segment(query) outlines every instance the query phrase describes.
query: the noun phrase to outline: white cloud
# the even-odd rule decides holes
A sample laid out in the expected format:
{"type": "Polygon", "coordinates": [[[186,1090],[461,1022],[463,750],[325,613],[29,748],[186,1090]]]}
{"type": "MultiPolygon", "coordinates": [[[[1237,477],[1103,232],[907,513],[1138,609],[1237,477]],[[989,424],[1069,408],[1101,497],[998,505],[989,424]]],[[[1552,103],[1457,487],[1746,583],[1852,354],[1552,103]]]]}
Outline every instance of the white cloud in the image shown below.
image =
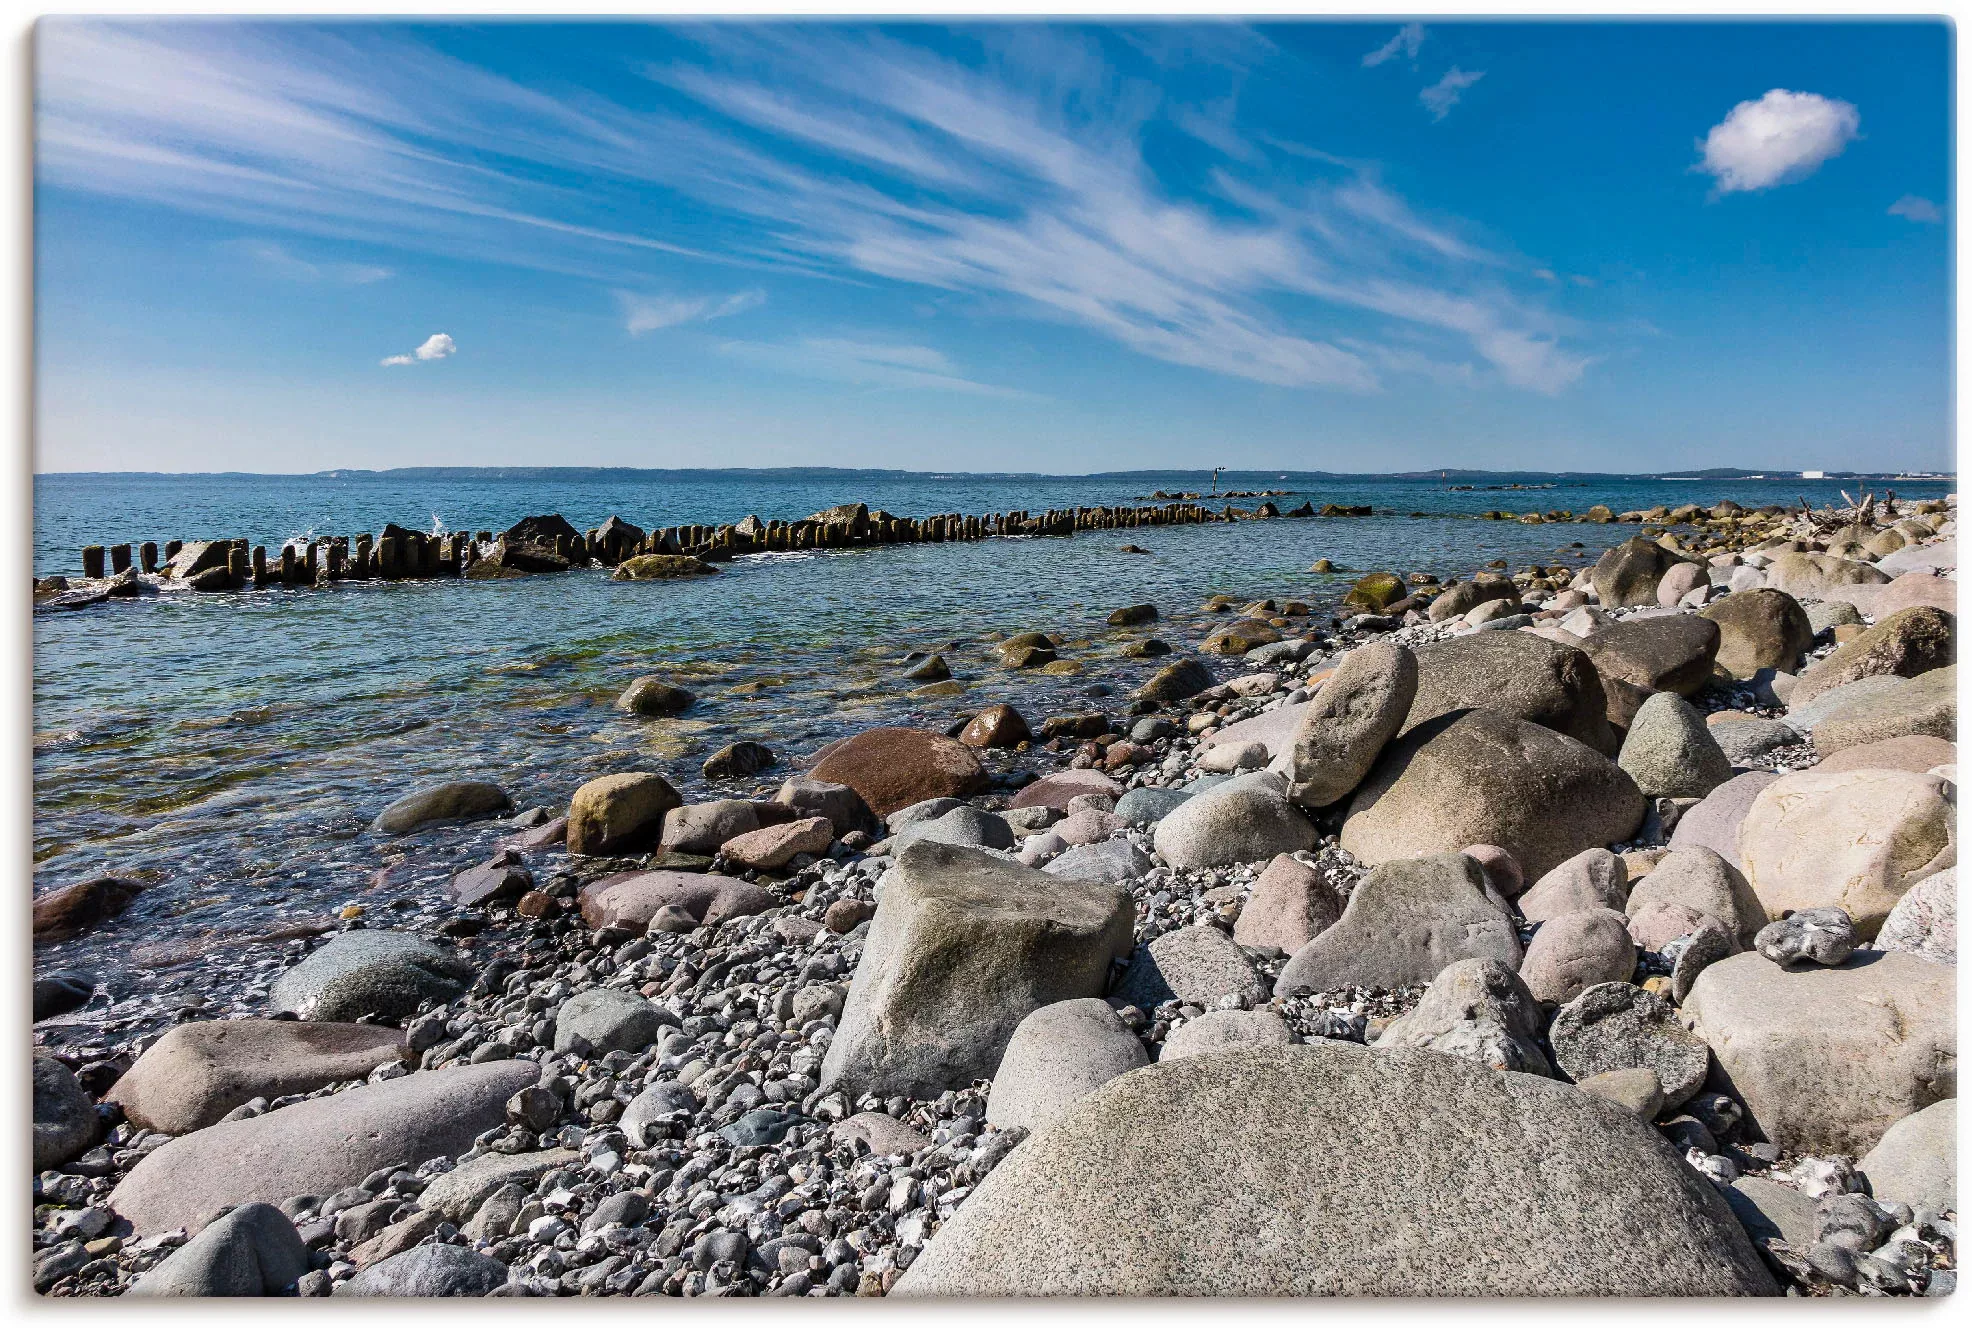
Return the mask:
{"type": "Polygon", "coordinates": [[[1414,60],[1426,36],[1426,29],[1422,23],[1413,22],[1404,25],[1388,43],[1364,56],[1361,63],[1365,67],[1377,67],[1401,53],[1414,60]]]}
{"type": "Polygon", "coordinates": [[[696,321],[707,321],[727,317],[761,305],[767,298],[762,290],[748,290],[725,297],[679,297],[644,295],[627,291],[617,291],[616,296],[624,311],[626,331],[633,337],[652,331],[696,321]]]}
{"type": "Polygon", "coordinates": [[[1702,141],[1699,169],[1715,177],[1717,194],[1758,191],[1805,178],[1827,160],[1841,153],[1859,132],[1859,114],[1855,105],[1815,94],[1773,88],[1757,101],[1740,102],[1702,141]]]}
{"type": "Polygon", "coordinates": [[[409,354],[399,354],[386,357],[379,363],[384,367],[403,366],[421,362],[440,360],[451,357],[456,352],[456,343],[449,334],[437,333],[428,338],[409,354]]]}
{"type": "Polygon", "coordinates": [[[943,352],[927,346],[836,337],[803,339],[786,343],[728,342],[719,347],[724,353],[761,365],[806,377],[876,388],[932,390],[1008,398],[1032,398],[1031,393],[975,381],[964,376],[943,352]]]}
{"type": "Polygon", "coordinates": [[[261,269],[289,280],[307,283],[328,282],[351,285],[367,285],[395,276],[392,269],[376,265],[351,263],[319,263],[300,258],[278,243],[267,241],[242,241],[222,247],[236,250],[261,269]]]}
{"type": "Polygon", "coordinates": [[[1943,222],[1943,215],[1938,205],[1923,197],[1914,195],[1903,195],[1888,208],[1888,215],[1903,217],[1911,222],[1933,224],[1943,222]]]}
{"type": "Polygon", "coordinates": [[[1435,84],[1422,90],[1419,94],[1419,101],[1432,112],[1433,119],[1441,122],[1462,97],[1463,91],[1485,77],[1485,71],[1465,72],[1454,66],[1435,84]]]}

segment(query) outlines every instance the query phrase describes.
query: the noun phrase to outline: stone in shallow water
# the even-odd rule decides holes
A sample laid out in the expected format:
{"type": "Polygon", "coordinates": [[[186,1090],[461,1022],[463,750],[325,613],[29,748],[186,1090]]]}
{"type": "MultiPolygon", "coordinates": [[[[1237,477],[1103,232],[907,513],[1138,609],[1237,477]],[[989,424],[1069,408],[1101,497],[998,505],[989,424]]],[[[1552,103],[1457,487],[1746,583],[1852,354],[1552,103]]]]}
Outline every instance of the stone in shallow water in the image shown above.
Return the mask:
{"type": "Polygon", "coordinates": [[[1644,1121],[1572,1087],[1526,1075],[1504,1074],[1447,1055],[1323,1045],[1239,1049],[1163,1063],[1112,1080],[1011,1153],[935,1236],[895,1288],[899,1295],[1773,1295],[1777,1289],[1724,1202],[1706,1180],[1673,1156],[1644,1121]]]}
{"type": "Polygon", "coordinates": [[[984,790],[988,779],[971,748],[940,733],[907,727],[878,727],[829,744],[816,753],[809,772],[814,780],[848,785],[880,817],[929,798],[944,796],[963,798],[984,790]]]}
{"type": "Polygon", "coordinates": [[[426,1001],[444,1003],[462,994],[474,975],[471,965],[456,954],[410,933],[379,930],[356,930],[337,935],[275,981],[268,998],[269,1011],[327,1023],[352,1023],[363,1017],[401,1019],[414,1015],[426,1001]]]}
{"type": "Polygon", "coordinates": [[[512,804],[507,794],[496,785],[482,781],[454,781],[415,791],[390,804],[375,819],[371,829],[388,834],[404,834],[431,822],[487,815],[511,809],[512,804]]]}
{"type": "Polygon", "coordinates": [[[572,797],[568,817],[567,846],[570,854],[611,856],[639,852],[657,845],[666,813],[682,805],[682,798],[666,778],[653,772],[630,772],[599,777],[580,786],[572,797]]]}

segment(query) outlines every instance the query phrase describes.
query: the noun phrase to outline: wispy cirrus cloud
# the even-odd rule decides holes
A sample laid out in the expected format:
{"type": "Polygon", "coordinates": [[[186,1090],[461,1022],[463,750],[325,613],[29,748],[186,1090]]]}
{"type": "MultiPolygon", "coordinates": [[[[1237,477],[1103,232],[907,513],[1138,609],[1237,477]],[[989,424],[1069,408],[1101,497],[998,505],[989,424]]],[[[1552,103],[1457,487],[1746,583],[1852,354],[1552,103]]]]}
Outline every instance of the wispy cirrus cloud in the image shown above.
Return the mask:
{"type": "Polygon", "coordinates": [[[456,343],[449,334],[437,333],[429,337],[410,353],[387,356],[379,362],[382,367],[397,367],[450,358],[456,351],[456,343]]]}
{"type": "Polygon", "coordinates": [[[1420,91],[1419,100],[1432,114],[1434,121],[1442,121],[1462,98],[1464,91],[1485,77],[1485,71],[1464,71],[1454,66],[1434,84],[1420,91]]]}
{"type": "Polygon", "coordinates": [[[1365,68],[1378,66],[1401,54],[1414,61],[1427,35],[1426,27],[1417,21],[1406,24],[1384,45],[1364,55],[1361,62],[1365,68]]]}
{"type": "Polygon", "coordinates": [[[379,265],[328,261],[318,262],[301,258],[279,243],[262,240],[250,240],[236,243],[226,247],[247,260],[257,269],[295,282],[312,283],[320,282],[361,286],[386,280],[395,275],[393,269],[379,265]]]}
{"type": "Polygon", "coordinates": [[[759,306],[766,301],[766,292],[755,289],[722,297],[712,296],[688,297],[649,295],[620,290],[615,294],[625,316],[625,329],[632,337],[683,324],[725,318],[759,306]]]}
{"type": "Polygon", "coordinates": [[[926,390],[1008,398],[1032,398],[1028,392],[966,378],[945,353],[932,347],[839,337],[820,337],[777,343],[738,341],[723,343],[719,350],[734,358],[802,376],[880,389],[926,390]]]}
{"type": "MultiPolygon", "coordinates": [[[[1242,130],[1233,99],[1173,102],[1154,69],[1183,55],[1162,42],[1029,27],[972,30],[985,58],[967,62],[875,29],[725,25],[696,29],[696,47],[624,63],[647,74],[653,97],[581,85],[529,86],[443,53],[401,28],[297,25],[45,22],[41,25],[37,167],[45,181],[269,227],[565,273],[622,293],[673,286],[678,268],[713,263],[808,277],[923,287],[977,300],[993,311],[1065,323],[1162,362],[1278,387],[1376,391],[1424,363],[1542,393],[1561,391],[1592,364],[1582,327],[1545,307],[1545,284],[1468,235],[1457,218],[1421,216],[1365,163],[1242,130]],[[1209,151],[1189,179],[1146,160],[1144,137],[1154,124],[1176,125],[1209,151]]],[[[618,294],[631,335],[719,315],[716,302],[618,294]]],[[[869,375],[965,376],[793,342],[810,362],[869,375]]],[[[1234,76],[1280,54],[1225,27],[1234,76]]]]}

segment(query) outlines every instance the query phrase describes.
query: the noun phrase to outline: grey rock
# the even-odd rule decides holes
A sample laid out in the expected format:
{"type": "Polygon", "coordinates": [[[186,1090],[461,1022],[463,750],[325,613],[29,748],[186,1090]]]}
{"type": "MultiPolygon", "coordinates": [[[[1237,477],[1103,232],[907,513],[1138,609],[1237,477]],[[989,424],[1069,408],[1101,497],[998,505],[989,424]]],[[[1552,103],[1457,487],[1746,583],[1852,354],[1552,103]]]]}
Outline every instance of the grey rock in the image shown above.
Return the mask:
{"type": "Polygon", "coordinates": [[[1894,696],[1902,691],[1910,681],[1893,675],[1875,675],[1829,689],[1799,707],[1790,707],[1783,720],[1804,736],[1810,736],[1821,723],[1848,706],[1879,698],[1894,696]]]}
{"type": "Polygon", "coordinates": [[[1632,777],[1645,797],[1702,798],[1732,777],[1732,765],[1696,709],[1673,692],[1658,692],[1647,698],[1635,714],[1616,761],[1632,777]]]}
{"type": "Polygon", "coordinates": [[[1609,1070],[1642,1067],[1654,1070],[1662,1087],[1667,1107],[1677,1108],[1701,1088],[1710,1062],[1706,1044],[1679,1024],[1674,1010],[1659,997],[1625,982],[1607,982],[1588,989],[1558,1011],[1548,1033],[1556,1062],[1569,1077],[1578,1081],[1609,1070]]]}
{"type": "Polygon", "coordinates": [[[894,811],[885,818],[885,826],[893,836],[900,835],[912,826],[936,820],[956,810],[970,806],[961,799],[947,796],[940,796],[922,800],[894,811]]]}
{"type": "Polygon", "coordinates": [[[1721,1197],[1642,1123],[1609,1103],[1535,1076],[1498,1073],[1455,1057],[1321,1045],[1234,1050],[1150,1066],[1106,1084],[1008,1156],[934,1237],[894,1288],[897,1295],[1681,1295],[1774,1294],[1776,1288],[1721,1197]]]}
{"type": "Polygon", "coordinates": [[[93,1103],[67,1067],[51,1057],[35,1055],[32,1068],[33,1164],[37,1172],[60,1166],[95,1145],[102,1129],[93,1103]]]}
{"type": "Polygon", "coordinates": [[[893,852],[902,845],[922,839],[948,844],[986,849],[1013,850],[1018,842],[1011,825],[1002,817],[964,804],[934,817],[918,820],[897,833],[893,841],[893,852]]]}
{"type": "Polygon", "coordinates": [[[1481,633],[1423,645],[1416,650],[1417,684],[1402,733],[1407,734],[1436,720],[1468,710],[1480,710],[1501,718],[1524,721],[1573,738],[1598,753],[1613,757],[1619,746],[1607,718],[1608,705],[1602,681],[1593,663],[1582,650],[1521,631],[1481,633]]]}
{"type": "Polygon", "coordinates": [[[1102,994],[1110,963],[1130,952],[1135,909],[1123,889],[1045,875],[973,849],[923,842],[905,846],[884,878],[880,899],[840,1021],[822,1067],[822,1085],[861,1094],[931,1096],[991,1075],[1018,1023],[1036,1008],[1063,1000],[1102,994]]]}
{"type": "Polygon", "coordinates": [[[751,802],[739,799],[722,799],[709,802],[680,806],[665,814],[659,839],[659,848],[672,852],[711,856],[728,840],[760,828],[759,813],[751,802]]]}
{"type": "Polygon", "coordinates": [[[1956,1211],[1956,1097],[1939,1101],[1897,1121],[1857,1163],[1857,1170],[1866,1180],[1874,1197],[1885,1203],[1901,1203],[1913,1208],[1928,1207],[1941,1212],[1956,1211]]]}
{"type": "Polygon", "coordinates": [[[453,781],[415,791],[396,800],[379,813],[372,825],[373,831],[395,835],[407,833],[433,822],[489,815],[513,809],[508,795],[496,785],[482,781],[453,781]]]}
{"type": "Polygon", "coordinates": [[[568,1052],[580,1043],[598,1055],[613,1051],[641,1051],[652,1043],[665,1026],[677,1026],[676,1016],[634,993],[614,988],[599,987],[579,992],[563,1002],[556,1012],[554,1046],[557,1052],[568,1052]]]}
{"type": "Polygon", "coordinates": [[[1800,735],[1785,721],[1747,718],[1707,726],[1709,732],[1728,761],[1735,767],[1752,766],[1766,759],[1779,749],[1797,744],[1801,741],[1800,735]]]}
{"type": "Polygon", "coordinates": [[[127,1294],[146,1297],[244,1297],[277,1295],[309,1270],[309,1253],[289,1218],[277,1208],[264,1202],[240,1205],[208,1226],[135,1281],[127,1294]]]}
{"type": "Polygon", "coordinates": [[[1195,925],[1168,932],[1138,950],[1111,1000],[1147,1010],[1156,1005],[1174,999],[1210,1008],[1229,995],[1247,1002],[1264,1002],[1269,994],[1266,982],[1230,935],[1211,925],[1195,925]]]}
{"type": "Polygon", "coordinates": [[[1699,846],[1678,847],[1674,846],[1643,879],[1632,886],[1625,910],[1633,937],[1646,949],[1659,950],[1676,938],[1694,933],[1709,924],[1725,931],[1739,949],[1749,947],[1766,920],[1766,912],[1744,875],[1712,849],[1699,846]]]}
{"type": "Polygon", "coordinates": [[[1854,924],[1846,912],[1836,907],[1802,909],[1763,927],[1755,937],[1754,948],[1765,957],[1782,966],[1805,963],[1833,966],[1845,961],[1860,943],[1854,924]]]}
{"type": "MultiPolygon", "coordinates": [[[[1931,670],[1903,682],[1903,686],[1872,696],[1851,701],[1822,719],[1812,731],[1816,751],[1825,755],[1860,745],[1920,734],[1953,741],[1956,735],[1956,665],[1931,670]]],[[[1837,688],[1823,696],[1847,689],[1837,688]]]]}
{"type": "Polygon", "coordinates": [[[1528,877],[1536,878],[1583,849],[1628,840],[1644,817],[1646,802],[1630,777],[1612,762],[1582,744],[1542,726],[1478,709],[1441,717],[1408,732],[1389,747],[1349,802],[1340,845],[1367,864],[1459,850],[1470,844],[1494,844],[1510,854],[1528,877]]]}
{"type": "Polygon", "coordinates": [[[856,831],[874,833],[878,827],[877,818],[857,792],[848,785],[798,776],[785,781],[772,800],[794,810],[796,819],[814,815],[827,816],[838,837],[856,831]]]}
{"type": "Polygon", "coordinates": [[[872,1154],[880,1156],[910,1155],[930,1146],[931,1140],[919,1131],[892,1116],[877,1112],[863,1112],[849,1117],[830,1127],[831,1142],[859,1141],[866,1145],[872,1154]]]}
{"type": "Polygon", "coordinates": [[[1160,1063],[1242,1047],[1290,1045],[1294,1036],[1285,1020],[1271,1009],[1250,1010],[1212,1010],[1176,1026],[1166,1036],[1159,1057],[1160,1063]]]}
{"type": "Polygon", "coordinates": [[[103,1100],[119,1104],[128,1118],[146,1128],[179,1135],[210,1126],[247,1101],[313,1091],[335,1082],[366,1078],[376,1067],[399,1060],[405,1039],[397,1030],[367,1025],[250,1019],[189,1022],[172,1028],[150,1046],[105,1095],[103,1100]]]}
{"type": "Polygon", "coordinates": [[[1803,1250],[1814,1241],[1815,1200],[1792,1188],[1764,1178],[1741,1176],[1722,1192],[1752,1239],[1762,1245],[1778,1239],[1797,1250],[1803,1250]]]}
{"type": "Polygon", "coordinates": [[[1069,848],[1042,868],[1046,874],[1065,878],[1104,884],[1115,884],[1140,878],[1154,867],[1151,858],[1127,839],[1119,838],[1069,848]]]}
{"type": "Polygon", "coordinates": [[[451,952],[410,933],[379,930],[357,930],[337,935],[275,981],[268,998],[269,1010],[319,1022],[352,1023],[365,1017],[399,1020],[415,1014],[427,1002],[443,1004],[462,994],[474,976],[472,966],[451,952]]]}
{"type": "Polygon", "coordinates": [[[1081,998],[1045,1006],[1029,1014],[1014,1032],[994,1076],[987,1107],[987,1122],[999,1128],[1021,1127],[1035,1132],[1053,1121],[1073,1103],[1114,1078],[1148,1063],[1144,1046],[1103,999],[1081,998]]]}
{"type": "Polygon", "coordinates": [[[1362,781],[1382,749],[1404,724],[1418,687],[1417,657],[1404,646],[1377,640],[1350,651],[1302,713],[1288,756],[1289,798],[1306,809],[1329,806],[1349,794],[1362,781]]]}
{"type": "Polygon", "coordinates": [[[299,1194],[329,1194],[357,1183],[380,1168],[463,1153],[478,1134],[503,1124],[506,1099],[538,1078],[538,1068],[532,1061],[497,1061],[415,1074],[288,1106],[257,1117],[217,1124],[176,1139],[147,1154],[113,1191],[109,1203],[143,1235],[180,1227],[196,1230],[224,1207],[253,1202],[278,1202],[299,1194]]]}
{"type": "Polygon", "coordinates": [[[1623,914],[1607,908],[1593,908],[1561,915],[1544,922],[1527,947],[1519,976],[1540,1001],[1558,1004],[1569,1002],[1591,987],[1605,983],[1627,983],[1635,969],[1637,951],[1623,914]]]}
{"type": "Polygon", "coordinates": [[[755,1147],[779,1144],[790,1130],[804,1119],[797,1114],[770,1108],[762,1108],[747,1112],[717,1132],[722,1138],[735,1147],[755,1147]]]}
{"type": "Polygon", "coordinates": [[[1523,955],[1511,918],[1488,892],[1482,867],[1471,858],[1455,853],[1389,862],[1373,869],[1357,884],[1340,919],[1294,954],[1277,979],[1275,994],[1330,990],[1345,986],[1390,988],[1428,984],[1450,964],[1462,959],[1494,959],[1510,970],[1517,969],[1523,955]]]}
{"type": "Polygon", "coordinates": [[[420,1246],[376,1263],[335,1287],[334,1296],[356,1297],[485,1297],[508,1282],[508,1267],[491,1256],[454,1245],[432,1244],[420,1246]]]}
{"type": "Polygon", "coordinates": [[[1153,840],[1158,855],[1169,865],[1182,869],[1270,859],[1279,853],[1312,848],[1319,838],[1313,824],[1287,800],[1285,782],[1277,775],[1264,771],[1238,777],[1190,799],[1156,823],[1153,840]]]}
{"type": "Polygon", "coordinates": [[[1522,915],[1528,922],[1541,922],[1586,909],[1625,909],[1629,894],[1627,872],[1622,859],[1605,848],[1596,847],[1584,850],[1551,869],[1516,900],[1522,915]]]}
{"type": "Polygon", "coordinates": [[[1536,997],[1511,969],[1494,959],[1472,958],[1451,963],[1432,980],[1416,1007],[1390,1024],[1374,1044],[1379,1050],[1393,1048],[1423,1050],[1459,1057],[1496,1069],[1551,1076],[1552,1070],[1538,1042],[1541,1019],[1536,997]]]}
{"type": "Polygon", "coordinates": [[[573,1150],[560,1148],[517,1154],[488,1152],[434,1178],[419,1195],[420,1207],[452,1222],[461,1224],[476,1212],[491,1195],[508,1185],[519,1185],[531,1191],[539,1179],[549,1171],[581,1165],[583,1155],[573,1150]]]}
{"type": "Polygon", "coordinates": [[[1955,866],[1923,878],[1907,890],[1890,911],[1876,937],[1876,947],[1883,950],[1904,952],[1931,962],[1956,966],[1955,883],[1955,866]]]}
{"type": "Polygon", "coordinates": [[[621,1117],[620,1125],[633,1144],[639,1147],[652,1147],[655,1141],[648,1132],[650,1126],[661,1118],[682,1112],[688,1115],[696,1111],[699,1104],[694,1090],[688,1085],[674,1081],[662,1080],[647,1087],[633,1099],[621,1117]]]}
{"type": "Polygon", "coordinates": [[[1127,824],[1139,826],[1154,824],[1188,800],[1193,794],[1181,789],[1146,786],[1129,790],[1117,802],[1115,814],[1127,824]]]}
{"type": "Polygon", "coordinates": [[[1724,928],[1714,923],[1707,923],[1698,928],[1678,950],[1674,962],[1671,980],[1672,999],[1681,1005],[1705,968],[1740,951],[1740,946],[1724,928]]]}

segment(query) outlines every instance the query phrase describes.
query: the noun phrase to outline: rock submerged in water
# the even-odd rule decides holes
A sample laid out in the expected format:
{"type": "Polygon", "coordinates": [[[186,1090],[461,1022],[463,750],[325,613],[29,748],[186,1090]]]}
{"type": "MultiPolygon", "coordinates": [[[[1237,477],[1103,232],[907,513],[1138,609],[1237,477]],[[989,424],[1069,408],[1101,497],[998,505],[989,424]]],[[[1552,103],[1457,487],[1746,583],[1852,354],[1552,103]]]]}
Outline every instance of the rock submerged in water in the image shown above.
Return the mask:
{"type": "Polygon", "coordinates": [[[711,575],[717,573],[717,568],[695,557],[669,554],[647,554],[630,558],[617,565],[611,579],[623,581],[667,580],[711,575]]]}
{"type": "Polygon", "coordinates": [[[771,768],[779,762],[776,754],[763,743],[743,740],[723,746],[702,764],[701,773],[706,780],[721,781],[745,778],[771,768]]]}
{"type": "Polygon", "coordinates": [[[1772,1295],[1778,1290],[1723,1199],[1633,1114],[1568,1086],[1424,1052],[1372,1051],[1326,1044],[1237,1050],[1162,1063],[1124,1075],[1084,1098],[1006,1158],[928,1244],[895,1288],[903,1296],[1162,1295],[1772,1295]]]}
{"type": "Polygon", "coordinates": [[[506,793],[496,785],[482,781],[452,781],[413,792],[390,804],[373,820],[372,829],[381,833],[396,835],[407,833],[433,822],[489,815],[512,810],[512,802],[506,793]]]}
{"type": "Polygon", "coordinates": [[[648,675],[635,679],[618,698],[616,705],[620,711],[646,717],[663,717],[681,713],[696,702],[696,696],[689,690],[673,685],[660,676],[648,675]]]}
{"type": "Polygon", "coordinates": [[[410,933],[376,930],[357,930],[338,934],[276,980],[267,998],[270,1012],[323,1023],[348,1024],[363,1018],[397,1020],[414,1015],[425,1002],[446,1003],[462,993],[473,978],[473,967],[455,954],[410,933]]]}
{"type": "Polygon", "coordinates": [[[145,889],[139,882],[116,877],[103,876],[45,892],[34,898],[32,908],[32,934],[35,945],[54,943],[73,938],[121,914],[145,889]]]}

